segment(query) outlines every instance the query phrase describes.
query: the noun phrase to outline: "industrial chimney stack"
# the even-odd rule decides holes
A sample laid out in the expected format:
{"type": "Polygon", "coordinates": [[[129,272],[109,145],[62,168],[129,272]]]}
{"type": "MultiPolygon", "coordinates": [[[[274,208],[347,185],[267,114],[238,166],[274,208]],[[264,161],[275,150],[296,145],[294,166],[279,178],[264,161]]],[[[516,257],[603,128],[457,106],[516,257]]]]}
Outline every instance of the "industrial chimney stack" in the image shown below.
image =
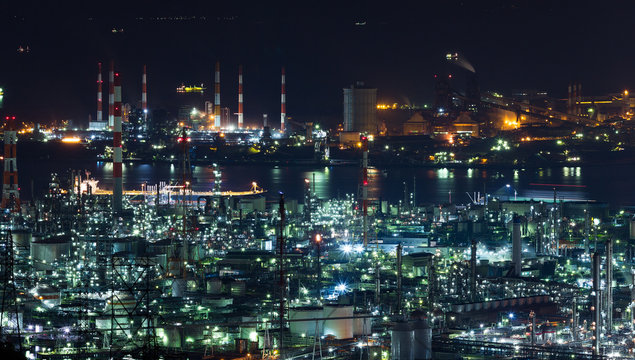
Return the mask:
{"type": "Polygon", "coordinates": [[[102,88],[103,84],[102,77],[102,73],[101,62],[99,62],[98,65],[98,74],[97,81],[98,85],[97,100],[97,122],[99,123],[103,122],[103,95],[102,88]]]}
{"type": "Polygon", "coordinates": [[[242,65],[239,66],[238,85],[238,127],[239,129],[243,128],[243,95],[243,82],[242,65]]]}
{"type": "Polygon", "coordinates": [[[122,173],[122,120],[121,85],[120,77],[118,73],[114,73],[114,92],[113,96],[114,102],[113,109],[114,120],[113,133],[113,177],[114,181],[113,192],[113,210],[115,214],[120,213],[122,209],[122,196],[123,192],[122,173]]]}
{"type": "Polygon", "coordinates": [[[217,60],[215,67],[215,85],[214,89],[215,93],[214,98],[214,107],[215,111],[214,120],[214,127],[218,129],[221,127],[220,110],[220,64],[217,60]]]}
{"type": "Polygon", "coordinates": [[[147,69],[145,64],[143,68],[142,85],[142,107],[144,115],[144,120],[147,120],[148,107],[147,94],[147,69]]]}
{"type": "Polygon", "coordinates": [[[108,116],[109,114],[108,126],[111,130],[113,128],[114,124],[114,91],[115,93],[114,86],[115,88],[114,81],[114,61],[110,61],[109,82],[109,105],[108,116]]]}
{"type": "Polygon", "coordinates": [[[286,81],[285,76],[285,69],[286,68],[282,67],[281,78],[281,114],[280,129],[283,133],[285,130],[286,108],[286,92],[285,85],[286,81]]]}
{"type": "Polygon", "coordinates": [[[4,162],[3,183],[1,208],[16,212],[20,210],[20,206],[18,180],[17,159],[16,155],[17,145],[17,129],[15,116],[5,116],[4,133],[4,162]]]}

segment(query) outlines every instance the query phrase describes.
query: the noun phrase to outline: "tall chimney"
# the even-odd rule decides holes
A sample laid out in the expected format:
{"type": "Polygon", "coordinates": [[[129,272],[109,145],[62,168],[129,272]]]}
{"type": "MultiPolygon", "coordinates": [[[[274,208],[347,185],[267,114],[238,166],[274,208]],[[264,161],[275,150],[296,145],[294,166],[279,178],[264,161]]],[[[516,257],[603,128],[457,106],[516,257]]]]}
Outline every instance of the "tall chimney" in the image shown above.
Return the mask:
{"type": "Polygon", "coordinates": [[[114,61],[111,60],[110,64],[109,79],[109,105],[108,116],[109,114],[108,126],[111,130],[113,128],[114,124],[114,85],[114,61]]]}
{"type": "Polygon", "coordinates": [[[243,128],[243,82],[242,65],[239,65],[238,86],[238,129],[243,128]]]}
{"type": "Polygon", "coordinates": [[[102,88],[103,84],[102,77],[102,71],[101,67],[102,65],[100,61],[98,64],[98,73],[97,82],[98,86],[97,99],[97,117],[96,121],[99,123],[103,122],[103,97],[102,88]]]}
{"type": "Polygon", "coordinates": [[[522,253],[521,230],[521,224],[520,217],[514,214],[513,220],[512,237],[512,262],[514,266],[514,276],[519,277],[522,275],[522,253]]]}
{"type": "Polygon", "coordinates": [[[286,68],[282,67],[281,78],[281,116],[280,129],[283,133],[285,130],[286,108],[286,95],[285,82],[286,84],[285,75],[285,69],[286,68]]]}
{"type": "Polygon", "coordinates": [[[568,114],[572,114],[573,113],[572,104],[573,102],[572,85],[571,82],[568,86],[568,90],[567,107],[567,112],[568,114]]]}
{"type": "Polygon", "coordinates": [[[144,115],[144,119],[147,120],[148,107],[147,94],[147,70],[146,65],[143,66],[142,87],[142,107],[144,115]]]}
{"type": "Polygon", "coordinates": [[[220,128],[221,124],[220,113],[220,64],[217,60],[215,67],[215,85],[214,90],[215,88],[214,103],[215,112],[214,121],[214,127],[220,128]]]}
{"type": "Polygon", "coordinates": [[[577,106],[576,107],[576,114],[579,115],[581,114],[581,110],[582,104],[581,106],[582,98],[582,88],[580,83],[577,84],[577,89],[576,96],[577,94],[576,102],[577,106]]]}
{"type": "Polygon", "coordinates": [[[113,93],[114,105],[113,148],[113,178],[114,182],[113,191],[113,210],[115,214],[120,213],[122,209],[122,195],[123,191],[122,174],[122,116],[121,83],[119,73],[114,73],[114,95],[113,93]]]}
{"type": "Polygon", "coordinates": [[[16,152],[17,148],[17,128],[15,116],[5,116],[4,139],[4,164],[3,179],[2,196],[1,209],[8,209],[12,212],[18,212],[20,208],[17,162],[16,152]]]}

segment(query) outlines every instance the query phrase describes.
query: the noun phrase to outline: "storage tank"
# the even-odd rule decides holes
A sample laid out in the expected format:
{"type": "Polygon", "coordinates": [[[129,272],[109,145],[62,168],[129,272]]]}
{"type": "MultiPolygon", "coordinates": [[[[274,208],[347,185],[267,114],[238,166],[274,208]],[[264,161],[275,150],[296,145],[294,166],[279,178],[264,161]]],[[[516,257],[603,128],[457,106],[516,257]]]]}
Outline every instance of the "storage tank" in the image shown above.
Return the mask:
{"type": "Polygon", "coordinates": [[[426,321],[419,320],[414,322],[413,326],[414,336],[414,344],[413,348],[414,352],[414,360],[426,360],[432,358],[432,330],[426,321]]]}
{"type": "Polygon", "coordinates": [[[219,278],[215,277],[207,281],[206,285],[206,289],[208,294],[220,294],[222,291],[222,280],[219,278]]]}
{"type": "Polygon", "coordinates": [[[19,230],[14,230],[11,232],[14,245],[14,246],[19,247],[23,247],[28,248],[30,245],[32,238],[32,234],[30,231],[22,229],[17,229],[19,230]]]}
{"type": "Polygon", "coordinates": [[[355,317],[353,320],[353,333],[354,337],[371,335],[372,319],[373,318],[367,317],[371,315],[367,313],[355,313],[355,317]]]}
{"type": "Polygon", "coordinates": [[[172,283],[172,297],[183,297],[185,293],[187,282],[183,279],[174,279],[172,283]]]}
{"type": "Polygon", "coordinates": [[[55,262],[62,259],[60,258],[70,256],[70,251],[71,247],[70,238],[66,236],[62,236],[58,237],[53,237],[32,242],[30,250],[30,254],[35,268],[39,270],[50,266],[55,262]]]}
{"type": "Polygon", "coordinates": [[[397,323],[391,331],[391,360],[414,360],[414,353],[413,349],[414,337],[414,330],[412,330],[408,323],[397,323]]]}
{"type": "MultiPolygon", "coordinates": [[[[289,320],[310,319],[318,319],[323,317],[323,307],[297,307],[289,309],[289,320]]],[[[307,336],[315,336],[316,321],[290,321],[289,324],[291,333],[297,335],[305,334],[307,336]]],[[[319,335],[322,335],[323,325],[323,321],[317,321],[319,335]]]]}
{"type": "Polygon", "coordinates": [[[245,282],[240,280],[236,280],[231,282],[231,290],[230,292],[232,296],[244,296],[246,292],[246,284],[245,282]]]}
{"type": "Polygon", "coordinates": [[[326,335],[332,335],[337,339],[349,339],[353,338],[353,306],[334,305],[330,304],[323,307],[323,316],[325,319],[323,327],[323,333],[326,335]],[[345,319],[330,319],[333,318],[339,318],[341,317],[348,317],[345,319]]]}

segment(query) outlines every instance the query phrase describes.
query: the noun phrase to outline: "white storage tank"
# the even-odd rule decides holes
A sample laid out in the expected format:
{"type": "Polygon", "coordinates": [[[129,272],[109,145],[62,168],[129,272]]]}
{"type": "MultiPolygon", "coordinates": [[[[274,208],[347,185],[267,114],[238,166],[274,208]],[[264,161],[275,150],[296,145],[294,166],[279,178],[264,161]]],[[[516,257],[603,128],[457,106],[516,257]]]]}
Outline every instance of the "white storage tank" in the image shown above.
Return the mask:
{"type": "MultiPolygon", "coordinates": [[[[306,307],[301,307],[291,308],[289,311],[289,320],[310,319],[318,319],[323,317],[323,307],[306,307]]],[[[295,335],[300,335],[304,334],[307,336],[315,336],[316,321],[309,321],[290,321],[289,324],[291,333],[295,335]]],[[[321,336],[323,328],[323,321],[317,321],[318,332],[321,336]]]]}
{"type": "Polygon", "coordinates": [[[67,257],[70,256],[71,245],[69,236],[60,236],[40,240],[32,242],[30,250],[30,254],[34,265],[36,269],[41,269],[49,267],[57,261],[61,261],[63,257],[67,257]]]}
{"type": "Polygon", "coordinates": [[[326,335],[332,335],[337,339],[349,339],[353,338],[353,306],[331,305],[324,305],[323,312],[323,317],[328,320],[324,320],[323,333],[326,335]],[[337,318],[347,317],[344,319],[338,319],[337,318]],[[335,317],[336,319],[330,319],[335,317]]]}
{"type": "Polygon", "coordinates": [[[418,320],[420,321],[415,321],[413,326],[414,332],[414,360],[425,360],[432,359],[432,330],[426,321],[418,320]]]}
{"type": "Polygon", "coordinates": [[[368,313],[355,313],[355,318],[353,321],[353,333],[354,337],[371,335],[372,319],[368,313]]]}
{"type": "Polygon", "coordinates": [[[391,360],[414,360],[414,353],[413,349],[414,337],[414,330],[412,330],[408,323],[397,323],[391,331],[391,360]]]}

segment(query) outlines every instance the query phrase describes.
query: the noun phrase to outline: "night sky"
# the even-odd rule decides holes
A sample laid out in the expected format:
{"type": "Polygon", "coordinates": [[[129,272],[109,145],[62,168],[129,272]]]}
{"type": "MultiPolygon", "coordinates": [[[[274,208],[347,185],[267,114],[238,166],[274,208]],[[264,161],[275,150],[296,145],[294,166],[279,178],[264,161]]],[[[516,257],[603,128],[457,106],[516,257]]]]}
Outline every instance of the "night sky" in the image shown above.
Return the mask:
{"type": "MultiPolygon", "coordinates": [[[[572,80],[581,81],[584,95],[616,92],[635,86],[635,32],[633,22],[633,2],[549,1],[418,1],[415,5],[397,2],[370,3],[364,0],[342,3],[313,2],[308,7],[300,0],[291,5],[261,2],[254,6],[245,1],[223,7],[208,1],[199,3],[173,2],[167,7],[156,2],[125,4],[108,8],[108,3],[88,1],[77,6],[24,1],[3,1],[0,7],[0,86],[5,89],[4,111],[13,113],[28,121],[45,122],[52,120],[71,119],[87,123],[88,114],[95,116],[97,61],[105,62],[103,77],[107,81],[107,63],[113,59],[122,75],[124,102],[137,103],[140,99],[142,65],[147,63],[150,108],[176,109],[178,100],[174,89],[181,84],[204,84],[211,90],[215,60],[221,60],[221,103],[236,111],[237,65],[244,65],[245,115],[247,123],[260,119],[262,113],[268,113],[271,120],[279,118],[280,66],[287,68],[287,112],[298,121],[321,120],[338,120],[342,110],[342,89],[359,79],[378,89],[380,101],[421,104],[432,102],[435,73],[461,72],[445,61],[445,53],[459,51],[476,67],[482,90],[495,90],[509,94],[512,89],[545,89],[558,98],[566,96],[566,86],[572,80]],[[189,20],[156,20],[160,17],[196,17],[189,20]],[[30,53],[18,53],[18,47],[29,45],[30,53]],[[124,33],[112,33],[112,28],[124,28],[124,33]]],[[[107,108],[107,82],[103,90],[107,108]]],[[[205,95],[210,101],[214,95],[209,90],[205,95]]]]}

